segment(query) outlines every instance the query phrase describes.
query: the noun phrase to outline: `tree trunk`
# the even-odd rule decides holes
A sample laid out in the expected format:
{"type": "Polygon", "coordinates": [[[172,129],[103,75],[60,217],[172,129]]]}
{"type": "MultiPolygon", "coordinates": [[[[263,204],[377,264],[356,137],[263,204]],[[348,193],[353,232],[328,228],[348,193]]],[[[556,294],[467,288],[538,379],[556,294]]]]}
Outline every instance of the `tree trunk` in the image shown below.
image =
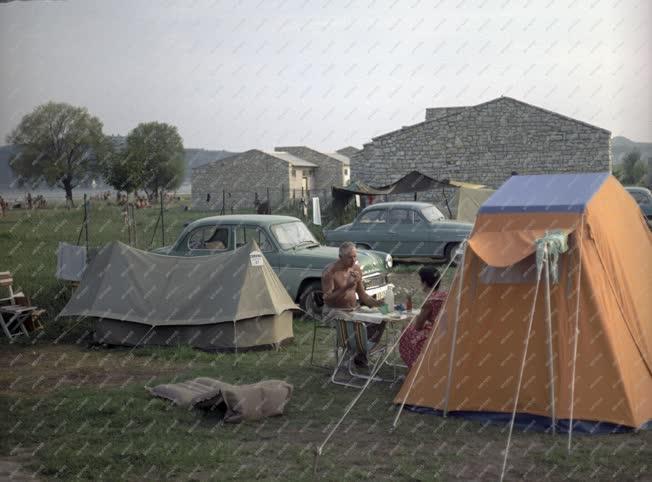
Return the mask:
{"type": "Polygon", "coordinates": [[[66,195],[65,193],[66,199],[66,207],[75,207],[72,194],[72,184],[70,179],[64,178],[63,181],[63,185],[66,195]]]}

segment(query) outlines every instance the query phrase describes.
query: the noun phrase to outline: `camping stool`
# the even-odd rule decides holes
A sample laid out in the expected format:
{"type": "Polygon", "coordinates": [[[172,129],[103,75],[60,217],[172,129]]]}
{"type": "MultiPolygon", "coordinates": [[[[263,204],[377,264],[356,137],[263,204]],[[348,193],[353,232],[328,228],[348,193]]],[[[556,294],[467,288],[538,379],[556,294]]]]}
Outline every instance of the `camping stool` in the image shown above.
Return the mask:
{"type": "Polygon", "coordinates": [[[394,372],[394,378],[388,379],[377,376],[366,375],[355,371],[353,367],[355,355],[358,353],[362,353],[369,357],[377,357],[375,362],[369,373],[375,372],[382,360],[382,356],[386,351],[387,345],[380,342],[376,342],[370,341],[367,336],[367,328],[365,324],[360,321],[336,319],[336,344],[337,364],[331,375],[331,381],[335,384],[356,388],[361,388],[365,383],[355,383],[351,381],[346,381],[338,380],[337,376],[343,366],[347,366],[348,374],[354,379],[360,379],[366,381],[370,379],[373,381],[395,383],[398,379],[394,372]]]}

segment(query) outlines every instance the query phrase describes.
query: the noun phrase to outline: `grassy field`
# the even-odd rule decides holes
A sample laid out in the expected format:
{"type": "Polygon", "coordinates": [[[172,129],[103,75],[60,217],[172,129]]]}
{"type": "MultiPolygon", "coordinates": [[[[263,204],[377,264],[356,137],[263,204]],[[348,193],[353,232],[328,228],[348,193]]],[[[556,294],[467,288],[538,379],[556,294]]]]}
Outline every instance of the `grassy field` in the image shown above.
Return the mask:
{"type": "MultiPolygon", "coordinates": [[[[322,480],[394,479],[399,480],[495,480],[499,477],[507,428],[404,412],[397,430],[391,430],[395,409],[391,402],[399,385],[373,384],[336,433],[320,458],[316,477],[313,473],[314,452],[357,391],[329,384],[329,372],[309,366],[312,328],[311,321],[295,321],[295,342],[279,350],[238,354],[210,354],[183,347],[164,349],[139,348],[134,350],[91,347],[85,342],[91,323],[72,327],[65,322],[48,320],[45,335],[30,343],[0,345],[0,480],[15,469],[17,475],[64,479],[155,480],[165,479],[322,480]],[[184,410],[149,396],[144,387],[198,376],[209,376],[233,383],[249,383],[274,377],[294,384],[294,394],[285,415],[254,423],[226,425],[210,414],[184,410]],[[51,340],[68,330],[58,344],[51,340]]],[[[514,433],[507,480],[651,480],[652,432],[639,433],[604,436],[576,435],[571,456],[565,452],[566,437],[539,433],[514,433]]],[[[15,211],[0,220],[0,270],[12,270],[19,285],[53,316],[64,305],[70,291],[53,278],[58,240],[77,241],[81,212],[51,209],[29,213],[15,211]]],[[[98,245],[112,239],[127,240],[119,209],[99,204],[92,208],[91,245],[98,245]]],[[[166,213],[167,242],[175,238],[185,220],[200,217],[202,213],[189,213],[176,206],[166,213]]],[[[138,211],[138,238],[149,243],[157,214],[155,210],[138,211]]],[[[318,359],[328,364],[331,332],[319,330],[318,359]]],[[[395,275],[406,284],[414,280],[414,267],[401,267],[395,275]]]]}

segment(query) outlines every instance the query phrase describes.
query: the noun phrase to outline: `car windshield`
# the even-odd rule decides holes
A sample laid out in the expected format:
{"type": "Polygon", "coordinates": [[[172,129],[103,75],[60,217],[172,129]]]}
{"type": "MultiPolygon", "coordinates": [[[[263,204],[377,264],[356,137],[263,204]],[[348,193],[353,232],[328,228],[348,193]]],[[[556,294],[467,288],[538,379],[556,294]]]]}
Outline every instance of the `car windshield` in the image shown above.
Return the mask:
{"type": "Polygon", "coordinates": [[[434,206],[429,206],[421,209],[422,214],[427,221],[431,223],[439,221],[445,219],[444,215],[434,206]]]}
{"type": "Polygon", "coordinates": [[[285,223],[272,226],[271,229],[278,242],[282,249],[286,250],[298,247],[307,247],[317,245],[319,244],[304,223],[299,221],[295,222],[285,223]]]}

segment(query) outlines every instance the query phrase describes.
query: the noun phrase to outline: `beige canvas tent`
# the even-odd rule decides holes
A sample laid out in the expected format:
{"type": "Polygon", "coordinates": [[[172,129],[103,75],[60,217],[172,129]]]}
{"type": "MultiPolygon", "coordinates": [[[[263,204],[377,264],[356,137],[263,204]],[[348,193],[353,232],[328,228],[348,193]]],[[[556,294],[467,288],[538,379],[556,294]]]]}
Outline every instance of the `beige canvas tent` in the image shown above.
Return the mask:
{"type": "Polygon", "coordinates": [[[298,309],[273,270],[254,242],[232,252],[200,257],[174,257],[145,252],[115,241],[104,247],[86,270],[78,288],[59,316],[77,316],[98,318],[95,329],[95,340],[102,343],[131,346],[139,345],[169,345],[186,344],[206,350],[222,350],[245,349],[278,344],[293,337],[292,324],[292,310],[298,309]]]}
{"type": "Polygon", "coordinates": [[[462,221],[474,223],[480,206],[495,192],[495,190],[479,186],[465,185],[459,187],[457,194],[456,192],[457,208],[456,219],[462,221]]]}

